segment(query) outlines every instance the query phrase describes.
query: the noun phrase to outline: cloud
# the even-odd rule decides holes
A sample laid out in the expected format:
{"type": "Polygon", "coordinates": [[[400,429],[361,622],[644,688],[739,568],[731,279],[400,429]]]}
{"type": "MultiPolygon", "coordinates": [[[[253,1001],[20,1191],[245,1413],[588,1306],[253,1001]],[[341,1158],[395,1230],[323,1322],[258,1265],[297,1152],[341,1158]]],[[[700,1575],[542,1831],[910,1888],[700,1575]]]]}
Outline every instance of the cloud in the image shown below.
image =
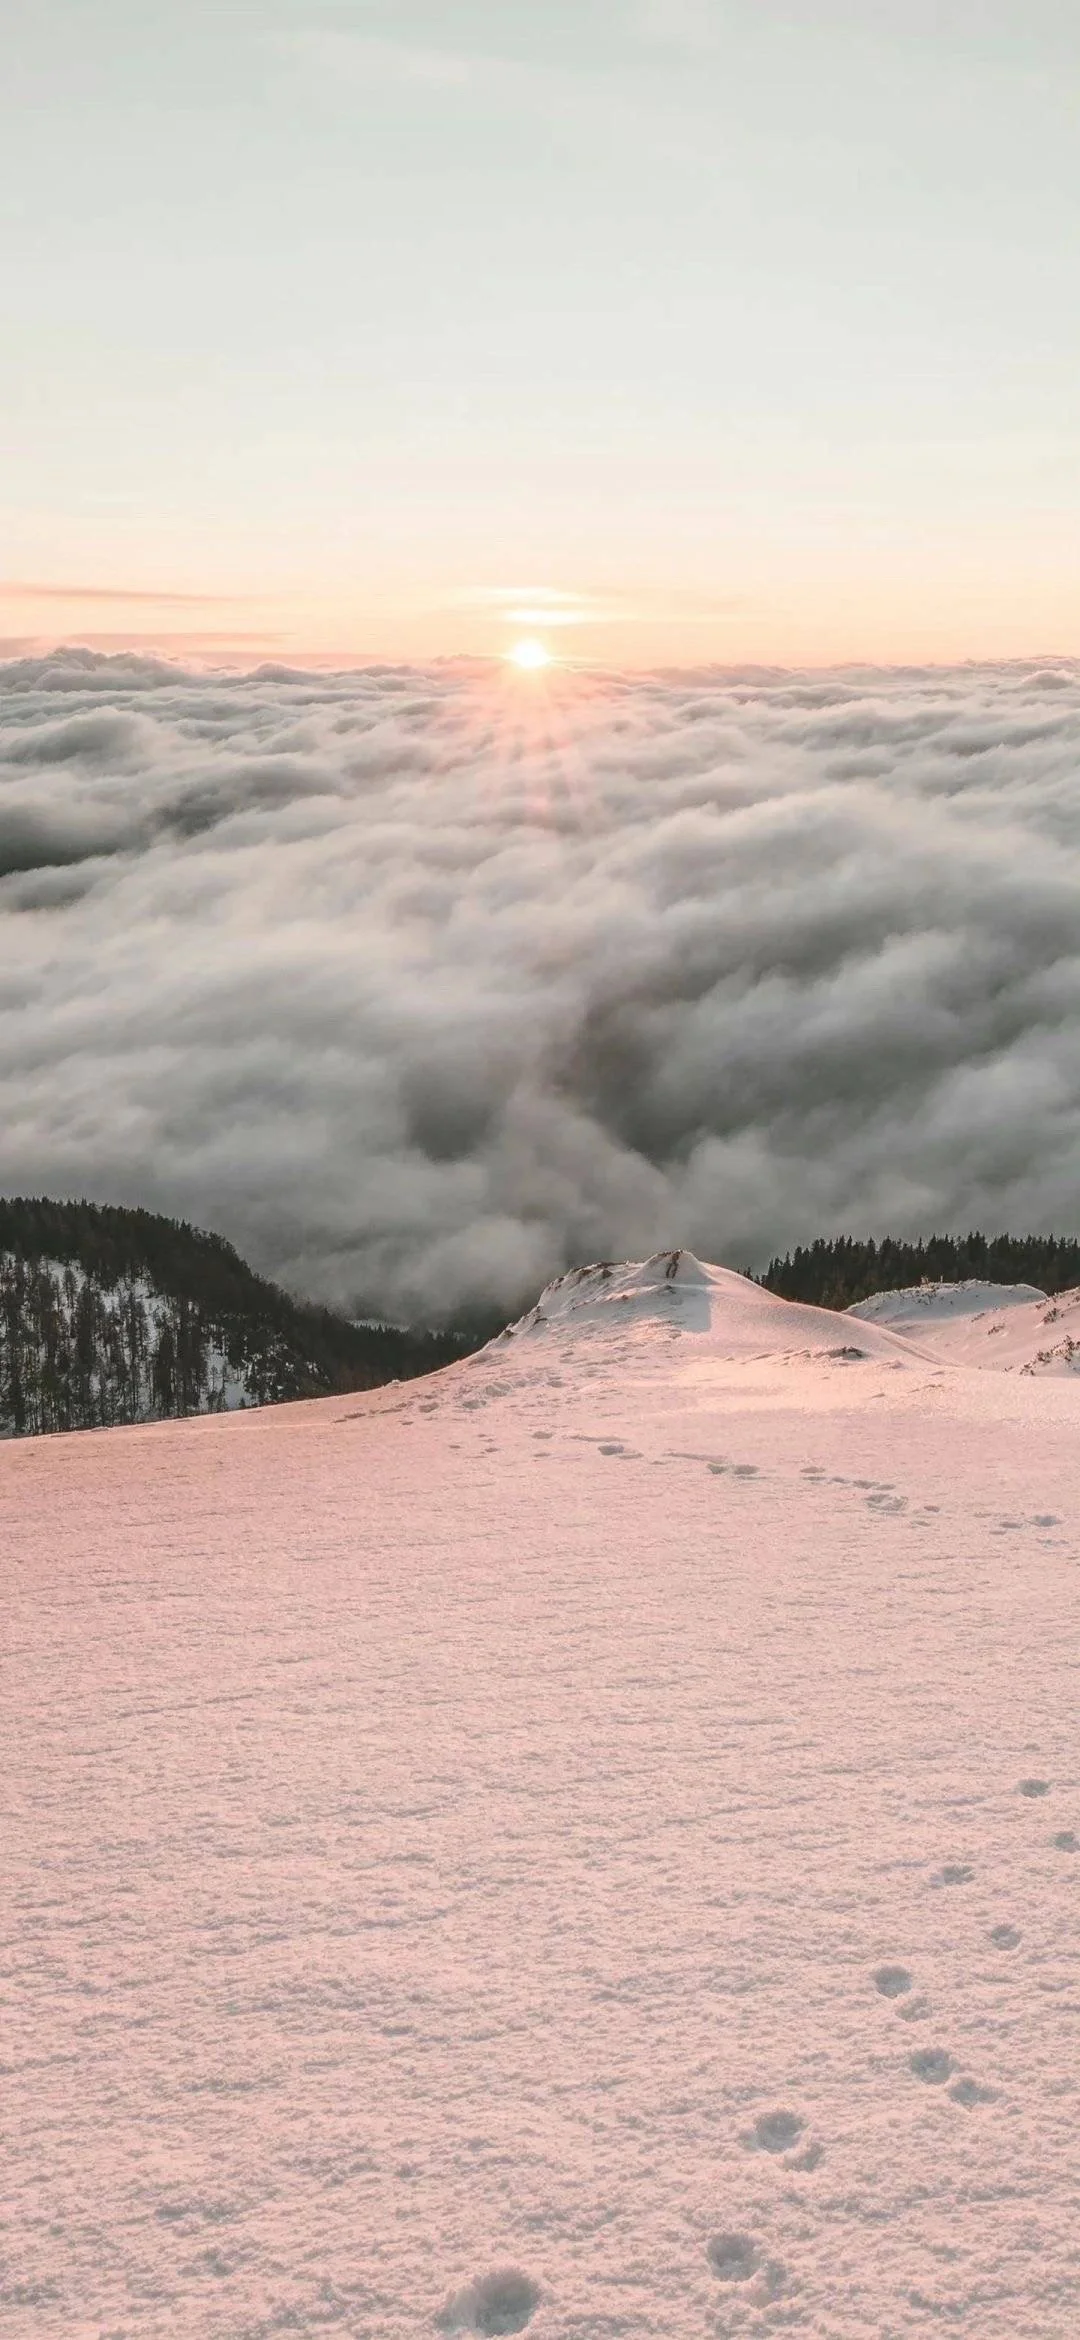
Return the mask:
{"type": "Polygon", "coordinates": [[[552,628],[677,623],[683,626],[700,624],[712,627],[745,611],[745,604],[730,597],[709,596],[677,590],[643,590],[631,595],[620,587],[601,592],[572,592],[545,585],[473,587],[459,590],[448,597],[446,606],[489,609],[500,623],[552,628]]]}
{"type": "Polygon", "coordinates": [[[368,35],[353,29],[311,26],[300,31],[272,32],[266,36],[268,47],[291,65],[301,63],[331,77],[339,84],[342,78],[376,88],[382,85],[402,85],[435,92],[451,92],[469,88],[477,78],[499,69],[493,60],[429,44],[368,35]]]}
{"type": "Polygon", "coordinates": [[[725,27],[722,14],[714,0],[638,0],[630,15],[631,30],[637,38],[651,45],[685,50],[696,53],[715,51],[723,45],[725,27]]]}
{"type": "Polygon", "coordinates": [[[561,678],[538,687],[491,665],[197,675],[137,653],[107,659],[82,648],[8,663],[0,719],[0,1185],[145,1203],[221,1228],[262,1267],[315,1296],[420,1318],[464,1308],[510,1309],[568,1262],[681,1242],[740,1266],[823,1231],[912,1232],[934,1226],[1076,1227],[1080,1171],[1080,669],[1066,663],[823,675],[758,670],[561,678]]]}

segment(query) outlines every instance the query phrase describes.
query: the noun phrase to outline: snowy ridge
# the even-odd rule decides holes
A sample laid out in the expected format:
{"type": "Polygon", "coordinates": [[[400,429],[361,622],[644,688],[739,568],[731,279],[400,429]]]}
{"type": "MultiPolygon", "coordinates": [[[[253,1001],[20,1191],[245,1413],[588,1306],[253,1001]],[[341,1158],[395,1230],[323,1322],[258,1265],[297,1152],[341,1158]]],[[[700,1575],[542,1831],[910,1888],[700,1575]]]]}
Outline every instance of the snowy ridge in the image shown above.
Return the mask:
{"type": "Polygon", "coordinates": [[[643,1356],[657,1334],[681,1336],[719,1359],[803,1358],[852,1363],[864,1361],[911,1367],[929,1357],[956,1367],[1039,1374],[1075,1371],[1080,1363],[1080,1290],[1050,1297],[1030,1286],[981,1283],[933,1284],[880,1293],[840,1313],[784,1299],[734,1271],[702,1263],[688,1250],[672,1250],[632,1263],[599,1262],[569,1272],[547,1286],[536,1305],[480,1354],[488,1357],[509,1341],[618,1334],[624,1363],[632,1356],[625,1335],[643,1356]],[[859,1338],[842,1329],[856,1320],[859,1338]]]}
{"type": "Polygon", "coordinates": [[[604,1334],[636,1337],[639,1348],[647,1350],[655,1334],[688,1337],[694,1345],[727,1360],[793,1355],[819,1356],[846,1361],[875,1358],[899,1364],[910,1355],[908,1345],[889,1330],[870,1329],[856,1343],[846,1331],[844,1315],[788,1301],[734,1271],[700,1262],[688,1249],[659,1252],[643,1262],[597,1263],[571,1271],[546,1287],[535,1307],[482,1352],[486,1357],[510,1340],[604,1334]]]}
{"type": "Polygon", "coordinates": [[[1070,1374],[1080,1370],[1080,1290],[1065,1291],[1053,1298],[1030,1287],[965,1282],[958,1284],[926,1284],[906,1290],[879,1293],[844,1312],[864,1324],[885,1326],[948,1364],[1034,1376],[1070,1374]]]}

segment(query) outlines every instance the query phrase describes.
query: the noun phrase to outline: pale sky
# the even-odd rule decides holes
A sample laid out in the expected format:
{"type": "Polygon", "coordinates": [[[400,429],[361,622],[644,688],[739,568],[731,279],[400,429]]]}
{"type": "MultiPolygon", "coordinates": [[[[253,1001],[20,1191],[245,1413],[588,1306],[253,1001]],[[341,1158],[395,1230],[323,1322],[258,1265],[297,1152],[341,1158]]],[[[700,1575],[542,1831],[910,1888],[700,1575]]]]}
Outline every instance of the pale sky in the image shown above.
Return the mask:
{"type": "Polygon", "coordinates": [[[985,658],[1080,649],[1080,16],[1069,0],[607,0],[38,0],[8,16],[0,113],[2,508],[0,638],[151,641],[196,658],[221,654],[425,657],[501,650],[522,630],[577,659],[603,662],[985,658]]]}

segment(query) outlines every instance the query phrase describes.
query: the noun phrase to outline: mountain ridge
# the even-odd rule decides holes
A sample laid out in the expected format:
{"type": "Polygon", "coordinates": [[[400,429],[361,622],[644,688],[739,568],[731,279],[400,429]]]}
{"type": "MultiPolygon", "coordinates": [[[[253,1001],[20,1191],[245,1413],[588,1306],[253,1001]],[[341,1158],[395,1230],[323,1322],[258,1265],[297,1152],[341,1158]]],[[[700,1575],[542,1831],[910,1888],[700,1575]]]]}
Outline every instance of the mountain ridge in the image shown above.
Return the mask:
{"type": "Polygon", "coordinates": [[[467,1352],[465,1337],[353,1322],[336,1312],[296,1300],[250,1268],[225,1238],[146,1210],[43,1197],[0,1197],[0,1435],[17,1436],[106,1427],[332,1395],[423,1374],[467,1352]]]}

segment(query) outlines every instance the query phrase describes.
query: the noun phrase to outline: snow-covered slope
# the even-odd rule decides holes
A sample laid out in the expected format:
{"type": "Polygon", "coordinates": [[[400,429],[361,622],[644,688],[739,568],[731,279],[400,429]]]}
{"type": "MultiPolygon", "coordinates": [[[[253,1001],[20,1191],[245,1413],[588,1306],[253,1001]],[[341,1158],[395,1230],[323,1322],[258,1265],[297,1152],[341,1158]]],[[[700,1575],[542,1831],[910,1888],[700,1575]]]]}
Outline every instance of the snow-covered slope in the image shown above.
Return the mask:
{"type": "Polygon", "coordinates": [[[844,1312],[862,1324],[884,1327],[948,1362],[985,1369],[1045,1375],[1080,1371],[1080,1289],[1050,1297],[1026,1285],[1007,1286],[966,1282],[957,1284],[926,1284],[906,1290],[880,1293],[844,1312]]]}
{"type": "Polygon", "coordinates": [[[870,1330],[854,1340],[842,1314],[787,1302],[733,1271],[702,1264],[687,1250],[661,1253],[642,1263],[600,1263],[572,1271],[546,1288],[535,1308],[498,1338],[497,1348],[516,1338],[601,1332],[606,1353],[610,1353],[610,1338],[645,1332],[687,1335],[716,1358],[745,1360],[779,1356],[848,1361],[875,1358],[894,1362],[906,1352],[889,1331],[870,1330]]]}
{"type": "Polygon", "coordinates": [[[943,1363],[902,1327],[793,1308],[723,1272],[670,1258],[562,1280],[509,1337],[429,1380],[305,1406],[10,1445],[0,1452],[8,1643],[3,1707],[6,2222],[0,2308],[20,2340],[243,2340],[329,2331],[357,2340],[528,2331],[531,2340],[674,2340],[783,2333],[860,2340],[955,2330],[979,2340],[1064,2340],[1080,2328],[1080,2265],[1075,2238],[1080,1792],[1076,1704],[1080,1577],[1080,1382],[943,1363]]]}

